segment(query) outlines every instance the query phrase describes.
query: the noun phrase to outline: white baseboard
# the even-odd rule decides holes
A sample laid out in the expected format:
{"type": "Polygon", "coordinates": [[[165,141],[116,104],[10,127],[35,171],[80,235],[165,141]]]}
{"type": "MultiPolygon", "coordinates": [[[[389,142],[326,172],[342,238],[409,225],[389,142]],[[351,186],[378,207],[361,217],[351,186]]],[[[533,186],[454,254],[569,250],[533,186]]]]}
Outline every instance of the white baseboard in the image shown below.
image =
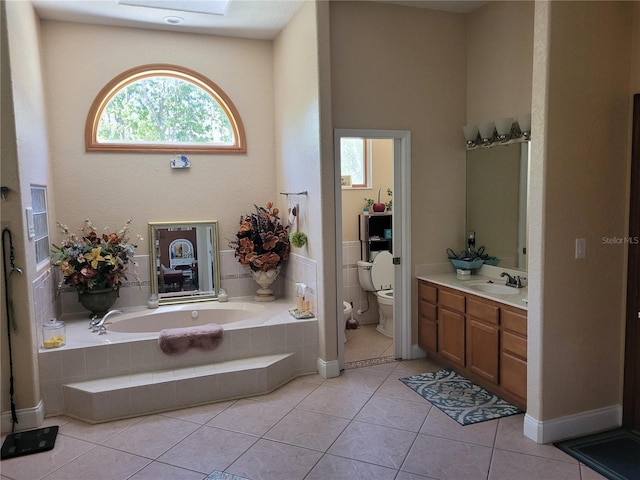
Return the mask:
{"type": "MultiPolygon", "coordinates": [[[[15,426],[15,431],[21,431],[33,429],[40,427],[44,421],[44,405],[42,400],[40,400],[37,406],[24,409],[17,409],[16,412],[18,422],[15,426]]],[[[0,422],[1,424],[0,428],[2,433],[9,433],[12,429],[12,420],[11,411],[2,413],[0,422]]]]}
{"type": "Polygon", "coordinates": [[[622,424],[622,405],[611,406],[567,416],[544,421],[539,421],[527,414],[525,415],[523,432],[526,437],[540,444],[549,443],[602,431],[618,427],[622,424]]]}
{"type": "Polygon", "coordinates": [[[411,347],[410,359],[413,359],[426,358],[426,352],[422,349],[416,344],[412,344],[411,347]]]}
{"type": "Polygon", "coordinates": [[[338,377],[340,374],[339,362],[337,360],[326,362],[319,357],[317,360],[317,368],[319,375],[326,379],[329,378],[338,377]]]}

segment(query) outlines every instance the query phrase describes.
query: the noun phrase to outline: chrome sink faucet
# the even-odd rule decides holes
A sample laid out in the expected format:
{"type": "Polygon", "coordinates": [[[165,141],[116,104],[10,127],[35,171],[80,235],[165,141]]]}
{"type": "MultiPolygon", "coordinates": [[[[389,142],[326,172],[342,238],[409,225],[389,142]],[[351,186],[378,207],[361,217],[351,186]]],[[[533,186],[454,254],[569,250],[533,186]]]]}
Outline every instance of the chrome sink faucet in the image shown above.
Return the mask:
{"type": "Polygon", "coordinates": [[[499,275],[502,277],[507,277],[507,280],[505,285],[508,286],[516,288],[523,288],[522,280],[523,278],[518,275],[514,276],[513,276],[506,272],[503,272],[499,275]]]}
{"type": "Polygon", "coordinates": [[[100,321],[94,324],[92,323],[92,328],[93,332],[98,331],[100,335],[107,333],[105,324],[108,317],[114,315],[121,314],[123,311],[115,309],[109,311],[104,315],[100,321]]]}

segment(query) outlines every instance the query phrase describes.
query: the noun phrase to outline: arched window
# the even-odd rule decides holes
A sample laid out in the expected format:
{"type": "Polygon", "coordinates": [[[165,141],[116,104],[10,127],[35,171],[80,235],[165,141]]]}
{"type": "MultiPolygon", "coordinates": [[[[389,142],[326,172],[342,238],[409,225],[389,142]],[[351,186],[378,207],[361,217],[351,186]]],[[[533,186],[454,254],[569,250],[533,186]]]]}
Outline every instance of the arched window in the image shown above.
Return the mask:
{"type": "Polygon", "coordinates": [[[247,152],[244,130],[239,114],[230,99],[214,82],[194,71],[181,67],[170,65],[155,64],[133,68],[117,76],[100,91],[89,110],[85,130],[86,151],[171,152],[241,153],[247,152]]]}

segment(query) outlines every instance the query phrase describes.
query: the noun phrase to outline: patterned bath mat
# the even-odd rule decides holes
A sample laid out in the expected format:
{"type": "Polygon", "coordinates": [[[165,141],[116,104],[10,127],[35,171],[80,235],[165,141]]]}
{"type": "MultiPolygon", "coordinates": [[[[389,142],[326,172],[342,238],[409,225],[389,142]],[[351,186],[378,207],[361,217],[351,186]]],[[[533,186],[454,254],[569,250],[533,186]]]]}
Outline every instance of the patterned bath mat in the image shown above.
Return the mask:
{"type": "Polygon", "coordinates": [[[450,417],[462,425],[467,425],[521,413],[521,410],[471,382],[450,369],[445,369],[435,372],[416,375],[399,379],[405,384],[450,417]]]}

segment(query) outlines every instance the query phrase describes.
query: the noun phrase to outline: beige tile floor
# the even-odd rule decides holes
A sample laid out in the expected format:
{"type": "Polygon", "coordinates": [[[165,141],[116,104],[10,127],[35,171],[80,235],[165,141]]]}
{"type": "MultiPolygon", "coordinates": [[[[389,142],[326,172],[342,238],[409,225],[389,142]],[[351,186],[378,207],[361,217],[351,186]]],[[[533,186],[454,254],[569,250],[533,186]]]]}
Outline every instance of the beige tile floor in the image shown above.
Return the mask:
{"type": "Polygon", "coordinates": [[[390,363],[345,371],[340,377],[325,380],[317,375],[301,377],[267,395],[191,408],[91,426],[67,417],[48,418],[45,424],[61,426],[55,448],[50,451],[0,462],[1,479],[117,480],[204,479],[216,469],[254,480],[370,480],[471,479],[594,480],[603,478],[551,445],[537,445],[522,435],[523,416],[519,415],[463,427],[445,415],[399,381],[403,376],[437,370],[438,366],[423,359],[390,363]]]}
{"type": "Polygon", "coordinates": [[[394,340],[380,333],[376,329],[377,324],[368,324],[366,325],[360,325],[358,329],[350,330],[345,330],[346,337],[346,341],[344,345],[344,361],[348,363],[358,361],[390,356],[394,355],[394,340]]]}

